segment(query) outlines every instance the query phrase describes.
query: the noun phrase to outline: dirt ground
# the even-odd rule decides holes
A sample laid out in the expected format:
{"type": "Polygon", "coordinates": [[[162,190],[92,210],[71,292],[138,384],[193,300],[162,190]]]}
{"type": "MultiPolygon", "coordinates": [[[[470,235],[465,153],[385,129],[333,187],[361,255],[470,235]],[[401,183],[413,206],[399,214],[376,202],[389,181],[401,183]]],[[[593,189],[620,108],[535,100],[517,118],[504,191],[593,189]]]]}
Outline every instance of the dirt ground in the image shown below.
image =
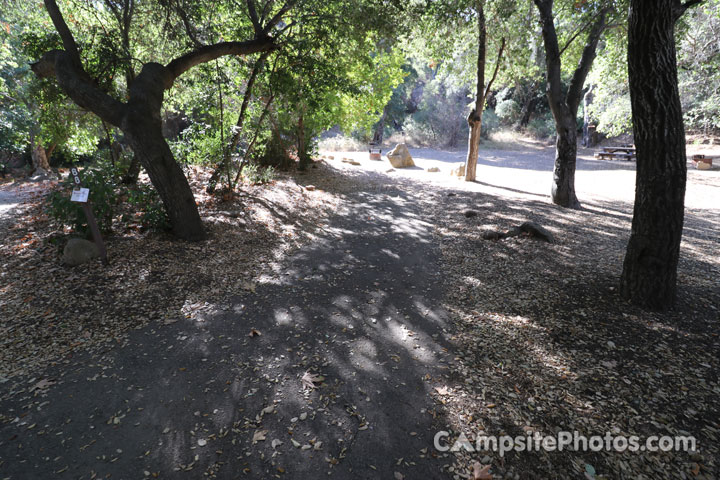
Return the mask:
{"type": "MultiPolygon", "coordinates": [[[[411,149],[416,168],[390,170],[388,163],[367,161],[367,153],[326,152],[332,165],[345,170],[364,169],[386,172],[424,200],[443,252],[446,308],[455,314],[456,365],[436,397],[448,411],[450,439],[464,434],[474,446],[477,435],[550,435],[562,431],[579,431],[581,435],[672,436],[692,435],[697,441],[698,452],[513,452],[500,457],[497,452],[456,452],[450,471],[455,478],[474,478],[473,465],[490,466],[497,478],[716,478],[719,472],[720,414],[717,403],[720,309],[720,168],[702,172],[689,165],[685,225],[679,270],[679,297],[676,309],[663,315],[634,308],[619,297],[617,288],[632,217],[635,174],[634,162],[594,160],[594,149],[580,149],[575,187],[584,210],[572,211],[553,206],[548,200],[554,149],[544,144],[525,141],[487,145],[481,150],[476,182],[468,183],[449,176],[448,172],[463,163],[465,151],[411,149]],[[557,241],[552,245],[522,237],[493,242],[481,239],[486,230],[506,230],[529,219],[549,229],[557,241]],[[361,167],[342,162],[343,158],[356,159],[361,167]],[[469,209],[476,213],[468,219],[464,214],[469,209]]],[[[717,147],[689,147],[689,152],[720,156],[717,147]]]]}
{"type": "Polygon", "coordinates": [[[635,166],[633,162],[594,160],[591,150],[580,150],[576,187],[583,210],[565,210],[548,202],[554,150],[544,143],[513,139],[484,145],[474,183],[451,177],[448,172],[464,162],[464,151],[410,149],[417,167],[393,170],[387,161],[370,161],[366,152],[326,152],[311,171],[281,176],[271,187],[248,187],[232,202],[220,202],[201,193],[204,172],[190,172],[191,181],[211,236],[209,241],[194,246],[157,234],[118,230],[109,241],[111,266],[61,267],[55,237],[67,234],[43,214],[40,189],[21,197],[15,184],[4,184],[0,275],[0,478],[24,478],[18,472],[75,473],[75,479],[114,471],[116,476],[174,478],[182,471],[203,469],[211,478],[235,478],[237,471],[289,479],[329,473],[339,478],[444,478],[462,479],[621,478],[717,478],[720,473],[719,372],[720,364],[720,169],[688,172],[685,228],[678,274],[678,307],[664,314],[639,310],[618,297],[617,287],[632,216],[635,166]],[[549,436],[572,431],[585,436],[693,436],[694,451],[522,451],[472,450],[478,435],[549,436]],[[508,229],[529,219],[546,228],[556,240],[549,244],[524,235],[502,240],[483,240],[484,231],[508,229]],[[442,451],[432,443],[440,431],[449,445],[464,437],[458,451],[442,451]],[[294,426],[310,429],[300,443],[291,442],[294,426]],[[96,399],[113,394],[112,408],[97,404],[96,399]],[[84,398],[81,412],[67,395],[84,398]],[[217,386],[203,375],[227,380],[217,386]]]}

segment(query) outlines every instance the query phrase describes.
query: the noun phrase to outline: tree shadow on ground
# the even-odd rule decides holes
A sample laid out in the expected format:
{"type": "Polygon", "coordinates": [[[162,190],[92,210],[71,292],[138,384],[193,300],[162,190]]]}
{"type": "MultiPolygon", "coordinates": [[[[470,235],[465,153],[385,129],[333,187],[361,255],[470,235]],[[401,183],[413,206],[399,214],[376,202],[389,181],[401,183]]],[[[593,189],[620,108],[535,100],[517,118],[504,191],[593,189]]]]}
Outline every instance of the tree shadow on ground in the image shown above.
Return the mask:
{"type": "Polygon", "coordinates": [[[583,474],[585,464],[613,478],[645,474],[652,478],[690,476],[695,466],[704,474],[717,475],[717,403],[719,343],[718,338],[720,291],[716,286],[719,269],[718,211],[710,209],[687,213],[679,269],[677,308],[668,313],[646,312],[629,304],[618,295],[618,284],[632,216],[632,205],[620,202],[587,201],[585,211],[570,211],[542,202],[516,200],[510,205],[492,196],[458,191],[443,205],[442,243],[455,291],[449,298],[461,317],[458,339],[465,369],[476,373],[481,385],[467,385],[467,376],[455,369],[457,389],[468,396],[448,408],[452,412],[465,407],[472,421],[453,425],[474,433],[479,430],[523,436],[535,430],[547,435],[560,431],[578,431],[586,436],[610,433],[641,436],[687,434],[697,438],[700,457],[684,452],[512,452],[500,463],[520,473],[520,478],[569,477],[583,474]],[[507,228],[529,218],[551,230],[558,240],[554,246],[525,237],[499,241],[482,241],[479,236],[486,227],[507,228]],[[480,205],[478,216],[468,220],[461,213],[471,205],[480,205]],[[498,405],[490,410],[479,400],[480,392],[493,392],[485,402],[498,405]]]}
{"type": "MultiPolygon", "coordinates": [[[[432,242],[432,226],[422,220],[422,210],[403,192],[380,185],[365,191],[344,193],[341,209],[317,240],[294,254],[277,272],[223,303],[202,302],[206,290],[197,291],[173,312],[166,326],[153,325],[132,333],[122,347],[97,356],[79,355],[72,363],[49,373],[59,383],[41,392],[21,392],[3,403],[4,410],[22,419],[4,425],[0,447],[7,462],[0,469],[9,475],[49,475],[62,469],[78,477],[94,472],[99,476],[149,473],[174,478],[184,471],[201,472],[221,478],[235,478],[243,472],[256,479],[280,475],[290,478],[316,478],[330,473],[339,478],[372,478],[392,476],[395,470],[409,477],[440,478],[443,459],[431,448],[436,427],[447,423],[429,395],[447,367],[447,314],[440,306],[438,253],[432,242]],[[323,381],[308,385],[306,372],[322,375],[323,381]],[[43,435],[36,435],[29,425],[42,425],[43,435]],[[188,313],[187,304],[201,305],[188,313]]],[[[194,282],[209,284],[206,272],[197,272],[194,282]]]]}

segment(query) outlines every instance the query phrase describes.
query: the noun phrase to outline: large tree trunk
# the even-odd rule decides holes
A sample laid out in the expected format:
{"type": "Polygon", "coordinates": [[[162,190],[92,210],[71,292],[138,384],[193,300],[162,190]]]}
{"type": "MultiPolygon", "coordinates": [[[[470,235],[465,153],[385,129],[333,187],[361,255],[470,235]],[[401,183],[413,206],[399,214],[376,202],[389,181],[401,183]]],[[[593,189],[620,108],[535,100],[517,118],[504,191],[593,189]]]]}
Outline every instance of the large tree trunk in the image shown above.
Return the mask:
{"type": "Polygon", "coordinates": [[[685,9],[678,0],[632,0],[629,18],[628,61],[634,137],[637,153],[636,192],[631,234],[624,262],[620,290],[623,297],[638,305],[653,309],[666,310],[675,303],[677,270],[684,216],[684,201],[686,181],[686,159],[684,125],[678,91],[674,27],[677,19],[685,9]]]}
{"type": "Polygon", "coordinates": [[[141,164],[145,169],[164,204],[171,224],[173,233],[180,238],[192,241],[204,239],[205,234],[193,195],[183,171],[175,160],[169,146],[162,135],[161,109],[167,73],[166,68],[158,64],[147,64],[133,82],[129,92],[130,96],[120,127],[126,135],[130,145],[141,164]]]}
{"type": "Polygon", "coordinates": [[[575,120],[575,115],[568,111],[562,118],[556,118],[556,124],[557,128],[556,151],[551,192],[551,198],[554,203],[563,207],[576,209],[581,207],[575,192],[575,179],[577,144],[577,134],[575,120]]]}
{"type": "Polygon", "coordinates": [[[51,173],[51,169],[46,149],[42,145],[38,143],[32,149],[31,156],[33,171],[33,175],[48,175],[51,173]]]}

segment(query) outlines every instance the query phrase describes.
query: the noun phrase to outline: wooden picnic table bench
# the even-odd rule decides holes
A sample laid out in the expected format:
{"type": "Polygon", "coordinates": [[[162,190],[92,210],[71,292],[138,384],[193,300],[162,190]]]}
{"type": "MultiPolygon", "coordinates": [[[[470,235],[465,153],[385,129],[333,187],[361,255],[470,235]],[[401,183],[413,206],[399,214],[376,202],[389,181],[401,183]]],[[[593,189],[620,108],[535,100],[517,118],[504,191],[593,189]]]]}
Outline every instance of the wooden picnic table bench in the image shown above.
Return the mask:
{"type": "Polygon", "coordinates": [[[634,147],[630,146],[620,146],[618,147],[603,147],[603,149],[595,154],[595,157],[601,159],[608,159],[612,160],[619,159],[623,159],[629,161],[636,159],[636,151],[634,147]]]}

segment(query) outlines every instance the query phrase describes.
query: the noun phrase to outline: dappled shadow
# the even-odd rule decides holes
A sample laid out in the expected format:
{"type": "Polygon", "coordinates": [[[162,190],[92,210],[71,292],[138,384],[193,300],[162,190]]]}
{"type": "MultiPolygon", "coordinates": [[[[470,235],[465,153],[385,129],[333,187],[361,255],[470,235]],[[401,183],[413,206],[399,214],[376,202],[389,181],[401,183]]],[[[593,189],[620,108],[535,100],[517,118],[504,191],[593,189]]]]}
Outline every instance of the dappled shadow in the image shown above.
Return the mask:
{"type": "MultiPolygon", "coordinates": [[[[663,314],[644,311],[627,303],[617,292],[632,216],[632,203],[588,200],[583,211],[566,210],[541,201],[517,200],[511,204],[490,195],[457,191],[440,208],[441,239],[448,267],[450,303],[458,307],[461,329],[457,339],[463,353],[465,375],[455,368],[456,389],[466,396],[448,409],[468,411],[452,425],[471,435],[482,429],[491,434],[526,435],[534,430],[544,434],[578,430],[585,435],[602,435],[609,430],[644,437],[688,432],[697,438],[702,472],[717,473],[717,446],[712,433],[719,415],[716,397],[719,348],[718,339],[720,292],[717,282],[720,269],[719,209],[687,211],[678,276],[678,301],[674,311],[663,314]],[[525,237],[498,241],[483,241],[480,235],[485,228],[505,229],[528,218],[548,228],[559,241],[551,245],[525,237]],[[473,205],[480,215],[467,220],[461,213],[473,205]],[[468,377],[475,379],[475,385],[467,385],[468,377]]],[[[535,472],[522,478],[540,478],[560,472],[566,476],[582,475],[585,463],[611,477],[644,472],[655,477],[690,475],[690,454],[682,452],[664,454],[662,467],[654,463],[657,456],[646,453],[588,452],[512,452],[500,463],[513,472],[535,472]]]]}
{"type": "MultiPolygon", "coordinates": [[[[432,459],[432,441],[436,424],[446,425],[429,394],[445,367],[447,314],[440,306],[438,253],[432,242],[432,225],[424,220],[422,208],[405,193],[379,182],[365,191],[344,193],[338,213],[320,236],[243,294],[231,297],[227,303],[205,303],[187,318],[179,309],[172,318],[179,320],[162,328],[149,327],[131,334],[125,346],[100,357],[81,356],[72,367],[50,374],[62,380],[48,391],[50,403],[38,411],[23,408],[35,399],[14,400],[3,405],[14,415],[25,414],[20,422],[3,426],[2,455],[9,463],[0,466],[1,472],[47,475],[62,468],[77,476],[92,470],[102,476],[147,471],[173,477],[177,471],[209,472],[220,478],[235,478],[242,472],[260,479],[282,474],[290,478],[317,478],[330,472],[343,478],[375,478],[401,472],[408,477],[439,478],[443,459],[432,459]],[[307,371],[324,376],[313,390],[301,380],[307,371]],[[30,424],[44,425],[42,438],[27,432],[30,424]],[[43,441],[47,438],[63,439],[62,447],[43,441]]],[[[201,290],[188,301],[202,303],[201,290]]]]}

